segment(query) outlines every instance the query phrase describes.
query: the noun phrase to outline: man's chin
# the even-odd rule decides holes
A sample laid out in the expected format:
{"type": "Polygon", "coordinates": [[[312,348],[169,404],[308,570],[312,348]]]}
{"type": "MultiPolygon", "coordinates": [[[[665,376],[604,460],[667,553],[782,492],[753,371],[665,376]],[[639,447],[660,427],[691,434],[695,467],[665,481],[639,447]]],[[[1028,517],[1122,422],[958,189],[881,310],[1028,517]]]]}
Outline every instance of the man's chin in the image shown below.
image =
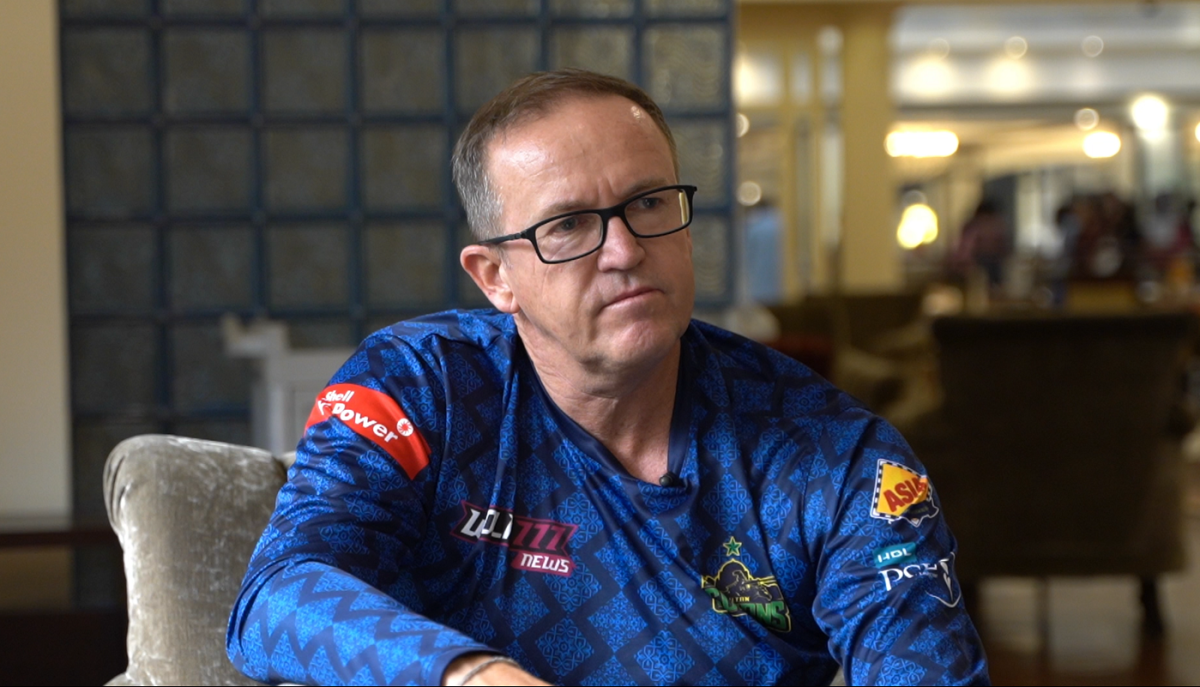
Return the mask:
{"type": "Polygon", "coordinates": [[[677,343],[686,327],[686,323],[681,327],[674,323],[659,319],[629,323],[612,334],[609,338],[607,349],[611,360],[619,365],[626,366],[636,366],[640,364],[650,363],[669,354],[677,343]]]}

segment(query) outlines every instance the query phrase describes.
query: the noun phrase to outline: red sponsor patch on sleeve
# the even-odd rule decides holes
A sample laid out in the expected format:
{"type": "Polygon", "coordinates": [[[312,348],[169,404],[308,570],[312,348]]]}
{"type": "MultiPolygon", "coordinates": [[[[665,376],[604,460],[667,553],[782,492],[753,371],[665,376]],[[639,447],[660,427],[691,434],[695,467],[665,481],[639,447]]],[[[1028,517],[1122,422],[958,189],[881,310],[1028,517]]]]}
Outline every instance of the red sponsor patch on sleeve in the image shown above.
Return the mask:
{"type": "Polygon", "coordinates": [[[306,430],[314,425],[329,419],[335,418],[383,450],[396,460],[411,480],[428,465],[430,451],[427,444],[395,400],[384,393],[354,384],[336,384],[328,387],[318,395],[306,424],[306,430]]]}

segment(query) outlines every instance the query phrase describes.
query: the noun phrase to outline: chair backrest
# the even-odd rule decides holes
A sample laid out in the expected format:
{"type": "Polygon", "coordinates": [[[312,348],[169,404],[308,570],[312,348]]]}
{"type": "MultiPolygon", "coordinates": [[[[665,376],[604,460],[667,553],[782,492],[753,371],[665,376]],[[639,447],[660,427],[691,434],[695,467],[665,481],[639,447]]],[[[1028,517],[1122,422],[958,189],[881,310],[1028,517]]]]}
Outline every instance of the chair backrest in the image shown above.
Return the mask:
{"type": "Polygon", "coordinates": [[[127,581],[129,624],[127,643],[129,660],[126,672],[114,680],[114,684],[258,684],[242,676],[229,662],[224,647],[227,621],[252,551],[274,508],[276,495],[285,480],[286,461],[261,450],[207,441],[152,435],[129,439],[112,450],[105,467],[104,488],[109,519],[121,542],[127,581]]]}
{"type": "Polygon", "coordinates": [[[945,420],[953,428],[955,493],[942,492],[949,519],[971,561],[995,574],[1074,574],[1078,572],[1137,572],[1138,566],[1169,567],[1175,554],[1166,552],[1178,526],[1178,486],[1170,483],[1179,461],[1171,458],[1168,423],[1181,394],[1182,368],[1196,328],[1195,319],[1186,313],[1135,316],[947,318],[935,321],[933,330],[939,349],[945,420]]]}
{"type": "Polygon", "coordinates": [[[820,335],[836,339],[838,335],[838,317],[844,317],[845,335],[848,339],[836,343],[868,351],[873,351],[881,335],[913,323],[921,314],[922,295],[916,292],[896,294],[848,294],[839,296],[811,295],[798,304],[775,306],[768,308],[779,319],[782,334],[820,335]]]}

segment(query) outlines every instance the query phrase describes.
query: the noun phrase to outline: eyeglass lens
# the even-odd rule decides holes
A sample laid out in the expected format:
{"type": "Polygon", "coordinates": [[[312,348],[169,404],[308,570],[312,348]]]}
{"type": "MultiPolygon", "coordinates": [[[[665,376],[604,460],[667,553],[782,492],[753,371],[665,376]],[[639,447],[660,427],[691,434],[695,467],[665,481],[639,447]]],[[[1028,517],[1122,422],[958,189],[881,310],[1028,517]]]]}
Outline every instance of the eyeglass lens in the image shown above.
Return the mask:
{"type": "MultiPolygon", "coordinates": [[[[562,217],[538,227],[535,232],[538,249],[545,260],[562,261],[581,256],[597,249],[604,238],[603,218],[595,212],[581,212],[562,217]]],[[[639,236],[647,238],[667,234],[678,230],[687,225],[690,218],[690,208],[686,192],[679,189],[668,189],[637,197],[624,206],[624,215],[632,231],[639,236]]]]}

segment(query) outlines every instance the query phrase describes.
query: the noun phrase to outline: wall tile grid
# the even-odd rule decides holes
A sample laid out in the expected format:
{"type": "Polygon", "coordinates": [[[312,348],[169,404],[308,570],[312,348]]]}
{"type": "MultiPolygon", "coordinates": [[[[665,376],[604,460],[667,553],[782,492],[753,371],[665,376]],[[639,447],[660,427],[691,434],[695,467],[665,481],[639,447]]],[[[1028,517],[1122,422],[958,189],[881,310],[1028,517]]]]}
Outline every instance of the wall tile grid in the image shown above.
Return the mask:
{"type": "Polygon", "coordinates": [[[248,442],[249,369],[222,354],[217,319],[226,312],[288,321],[295,346],[349,346],[380,326],[414,314],[487,303],[457,265],[457,252],[469,238],[450,178],[448,157],[456,136],[475,108],[516,78],[534,70],[577,65],[638,81],[664,106],[679,141],[683,181],[699,185],[695,238],[698,298],[710,307],[731,300],[731,0],[80,0],[61,0],[61,40],[75,457],[75,512],[82,517],[104,516],[99,473],[106,453],[122,438],[149,430],[248,442]]]}

